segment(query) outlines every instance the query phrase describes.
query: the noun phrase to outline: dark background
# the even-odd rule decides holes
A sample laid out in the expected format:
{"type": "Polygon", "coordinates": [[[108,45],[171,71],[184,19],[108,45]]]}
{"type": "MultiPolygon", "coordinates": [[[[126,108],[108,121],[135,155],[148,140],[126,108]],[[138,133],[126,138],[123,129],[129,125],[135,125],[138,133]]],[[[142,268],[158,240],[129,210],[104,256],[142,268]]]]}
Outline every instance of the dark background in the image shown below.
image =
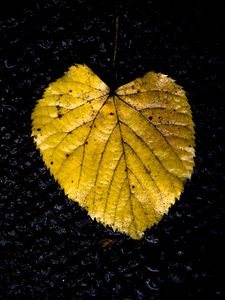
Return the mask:
{"type": "Polygon", "coordinates": [[[221,1],[71,1],[40,1],[8,1],[0,2],[0,50],[1,150],[2,163],[1,171],[0,230],[0,298],[5,299],[102,299],[224,299],[225,293],[223,256],[225,252],[223,244],[225,236],[224,173],[224,128],[222,124],[225,117],[225,16],[221,1]],[[156,227],[148,230],[142,240],[134,241],[91,220],[83,210],[66,198],[45,167],[31,137],[31,112],[46,86],[59,77],[74,63],[87,63],[110,87],[115,84],[112,74],[112,61],[115,30],[115,11],[120,15],[120,22],[116,85],[124,84],[152,70],[164,73],[175,79],[187,92],[196,126],[196,167],[191,181],[187,183],[182,197],[156,227]],[[104,247],[103,239],[113,239],[114,243],[104,247]]]}

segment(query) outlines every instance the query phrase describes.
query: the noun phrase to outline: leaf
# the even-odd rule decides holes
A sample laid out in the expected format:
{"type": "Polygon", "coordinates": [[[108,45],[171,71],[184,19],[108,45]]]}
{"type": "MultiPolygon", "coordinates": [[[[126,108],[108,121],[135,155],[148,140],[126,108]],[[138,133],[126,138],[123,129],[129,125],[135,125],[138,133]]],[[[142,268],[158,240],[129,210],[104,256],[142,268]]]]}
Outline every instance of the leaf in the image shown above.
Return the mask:
{"type": "Polygon", "coordinates": [[[50,84],[44,93],[43,98],[39,100],[32,114],[32,134],[48,168],[70,199],[78,202],[80,206],[86,209],[91,217],[102,223],[127,234],[134,239],[140,239],[146,229],[156,224],[180,196],[185,182],[191,176],[194,165],[194,127],[191,111],[184,91],[173,80],[162,74],[151,72],[117,89],[114,93],[85,65],[75,65],[61,78],[50,84]]]}

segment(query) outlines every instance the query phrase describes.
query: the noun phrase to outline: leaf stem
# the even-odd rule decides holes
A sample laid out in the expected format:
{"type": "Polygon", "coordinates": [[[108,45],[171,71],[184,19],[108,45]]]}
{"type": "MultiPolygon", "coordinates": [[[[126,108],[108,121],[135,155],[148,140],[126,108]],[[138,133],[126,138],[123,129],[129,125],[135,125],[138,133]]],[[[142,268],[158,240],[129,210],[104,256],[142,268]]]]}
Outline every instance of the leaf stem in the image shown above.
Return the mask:
{"type": "Polygon", "coordinates": [[[116,12],[115,27],[115,36],[114,45],[113,60],[113,71],[115,78],[116,76],[115,67],[116,67],[117,51],[118,47],[118,43],[119,27],[119,17],[118,12],[116,12]]]}

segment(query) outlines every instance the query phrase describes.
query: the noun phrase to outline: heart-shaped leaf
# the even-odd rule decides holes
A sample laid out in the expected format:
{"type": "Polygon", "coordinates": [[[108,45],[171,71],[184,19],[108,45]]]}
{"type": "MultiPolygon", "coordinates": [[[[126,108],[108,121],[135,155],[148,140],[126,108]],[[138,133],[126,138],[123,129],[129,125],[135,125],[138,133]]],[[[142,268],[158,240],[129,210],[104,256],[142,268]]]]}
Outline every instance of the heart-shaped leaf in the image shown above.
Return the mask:
{"type": "Polygon", "coordinates": [[[61,78],[49,85],[42,98],[38,102],[32,114],[32,134],[48,168],[70,199],[76,201],[88,211],[89,215],[104,224],[125,233],[135,239],[140,239],[145,230],[159,221],[169,208],[179,198],[186,180],[191,177],[194,164],[194,127],[191,111],[184,91],[173,80],[162,74],[151,72],[119,88],[115,92],[111,93],[109,88],[85,65],[75,65],[61,78]]]}

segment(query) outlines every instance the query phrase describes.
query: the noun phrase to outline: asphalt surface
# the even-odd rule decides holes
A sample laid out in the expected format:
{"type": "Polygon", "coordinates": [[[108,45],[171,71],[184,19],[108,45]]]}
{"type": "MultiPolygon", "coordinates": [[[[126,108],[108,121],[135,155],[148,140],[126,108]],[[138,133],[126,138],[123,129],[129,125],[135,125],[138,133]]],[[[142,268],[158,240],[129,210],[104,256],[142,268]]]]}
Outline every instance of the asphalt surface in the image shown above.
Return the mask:
{"type": "Polygon", "coordinates": [[[225,22],[221,3],[217,0],[207,4],[202,1],[119,1],[66,1],[9,1],[0,5],[0,73],[1,159],[0,242],[0,299],[9,299],[171,299],[225,299],[224,276],[224,248],[223,243],[225,236],[224,220],[225,216],[224,169],[225,132],[223,123],[225,115],[225,22]],[[176,203],[158,225],[147,231],[142,241],[134,241],[119,233],[115,233],[90,219],[85,212],[67,198],[46,169],[31,137],[31,111],[49,83],[60,77],[73,63],[85,63],[95,71],[109,86],[114,87],[128,82],[152,70],[167,74],[183,86],[187,93],[196,126],[196,165],[192,179],[186,185],[180,201],[176,203]],[[115,77],[112,71],[112,63],[116,13],[120,16],[118,50],[115,77]]]}

